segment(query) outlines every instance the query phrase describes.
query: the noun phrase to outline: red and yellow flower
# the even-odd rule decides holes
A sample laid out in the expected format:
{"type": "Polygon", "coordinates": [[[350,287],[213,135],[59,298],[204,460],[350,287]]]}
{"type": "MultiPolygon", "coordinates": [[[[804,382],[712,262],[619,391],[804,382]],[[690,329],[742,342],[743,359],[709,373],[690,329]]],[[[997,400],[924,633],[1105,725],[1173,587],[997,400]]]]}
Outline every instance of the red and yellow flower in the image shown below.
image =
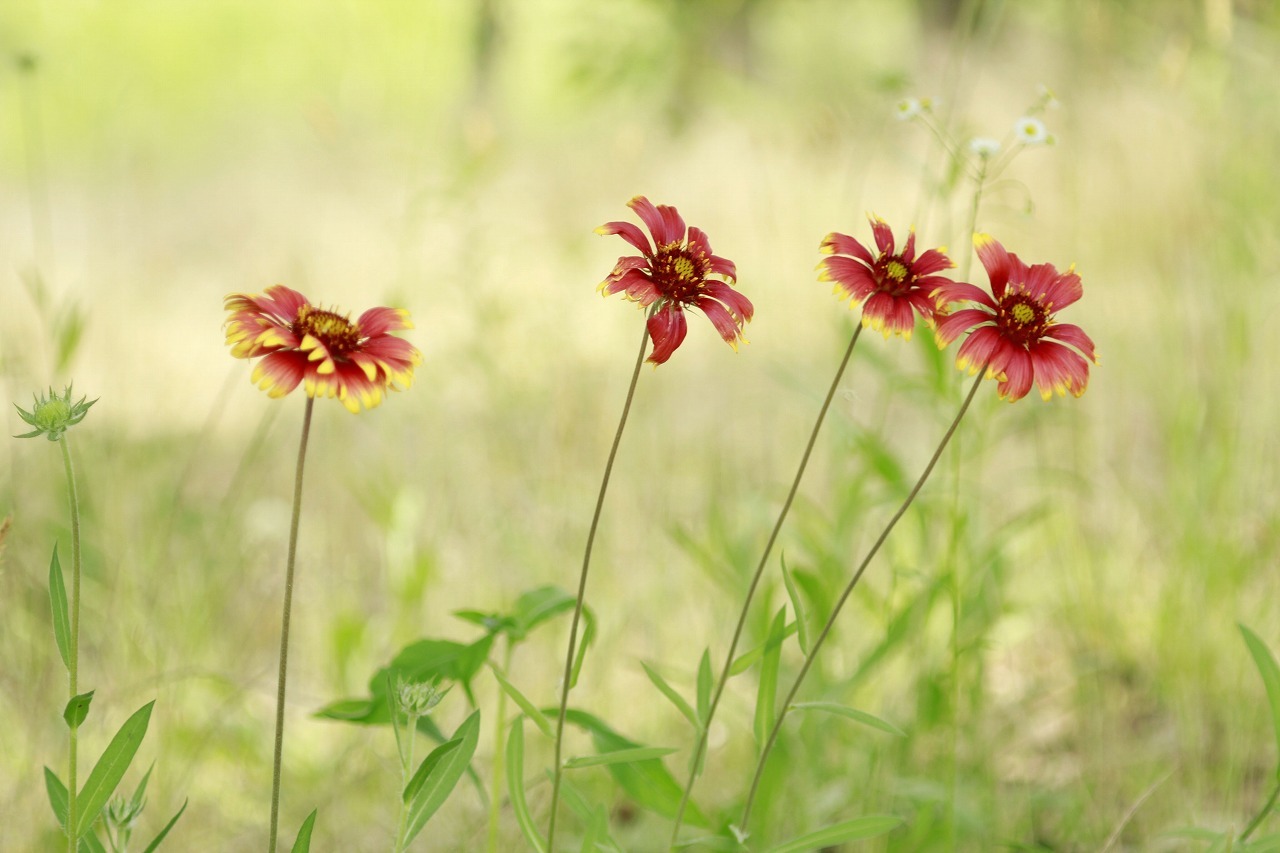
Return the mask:
{"type": "Polygon", "coordinates": [[[226,323],[226,341],[235,357],[249,359],[264,355],[252,374],[252,381],[274,398],[284,397],[301,383],[308,396],[336,398],[352,413],[379,405],[386,389],[399,390],[410,387],[415,366],[421,362],[421,353],[406,341],[389,333],[413,327],[405,310],[380,307],[368,309],[355,322],[345,315],[313,305],[305,296],[283,285],[268,287],[263,294],[228,294],[223,305],[230,315],[226,323]]]}
{"type": "Polygon", "coordinates": [[[821,244],[822,252],[832,255],[819,264],[819,280],[836,282],[836,291],[851,299],[851,307],[862,306],[862,325],[882,332],[887,339],[893,333],[909,339],[914,328],[916,312],[928,323],[933,324],[937,304],[931,297],[932,291],[950,281],[936,273],[955,266],[940,249],[928,249],[919,256],[915,256],[915,232],[911,230],[901,251],[897,252],[892,232],[886,221],[874,216],[868,216],[878,250],[876,255],[852,237],[838,233],[830,233],[821,244]]]}
{"type": "Polygon", "coordinates": [[[745,342],[743,327],[754,315],[752,303],[732,286],[736,281],[736,268],[733,262],[713,254],[706,233],[695,227],[688,227],[674,206],[654,205],[644,197],[638,196],[627,202],[648,228],[653,238],[653,244],[640,228],[629,222],[609,222],[595,230],[602,235],[617,234],[641,252],[641,256],[621,257],[609,277],[598,287],[606,295],[620,292],[645,308],[658,302],[657,310],[648,318],[647,327],[654,347],[647,361],[657,365],[667,361],[687,335],[684,307],[696,307],[706,315],[726,342],[736,349],[739,341],[745,342]]]}
{"type": "Polygon", "coordinates": [[[1085,392],[1089,377],[1089,362],[1099,363],[1093,340],[1076,325],[1055,323],[1055,312],[1081,299],[1082,283],[1073,266],[1061,274],[1052,264],[1027,265],[987,234],[976,234],[973,242],[990,279],[991,294],[971,284],[948,282],[933,293],[940,306],[955,302],[972,302],[976,307],[964,308],[939,319],[935,328],[938,345],[944,348],[964,332],[970,333],[958,352],[956,365],[972,374],[985,366],[987,378],[999,379],[998,396],[1013,402],[1028,394],[1034,380],[1044,400],[1070,392],[1077,398],[1085,392]]]}

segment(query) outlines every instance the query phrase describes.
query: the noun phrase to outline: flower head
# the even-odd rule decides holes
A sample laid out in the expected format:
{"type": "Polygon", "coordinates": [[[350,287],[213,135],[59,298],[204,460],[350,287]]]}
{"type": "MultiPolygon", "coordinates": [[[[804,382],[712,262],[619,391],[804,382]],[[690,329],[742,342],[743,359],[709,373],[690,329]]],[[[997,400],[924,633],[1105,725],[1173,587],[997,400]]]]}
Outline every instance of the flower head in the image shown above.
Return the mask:
{"type": "Polygon", "coordinates": [[[49,388],[49,398],[33,395],[34,404],[30,413],[15,405],[21,418],[29,425],[35,427],[34,431],[14,437],[23,438],[35,437],[44,434],[49,441],[59,441],[68,429],[83,420],[88,411],[98,400],[86,402],[84,396],[76,403],[71,402],[72,389],[69,384],[61,397],[49,388]]]}
{"type": "Polygon", "coordinates": [[[1023,116],[1016,121],[1014,128],[1014,134],[1018,142],[1024,145],[1052,144],[1054,140],[1041,120],[1031,116],[1023,116]]]}
{"type": "Polygon", "coordinates": [[[982,159],[986,160],[991,158],[998,154],[1001,148],[1000,142],[994,139],[986,137],[974,137],[969,141],[968,146],[970,152],[982,159]]]}
{"type": "Polygon", "coordinates": [[[1069,392],[1078,397],[1084,393],[1089,379],[1089,362],[1099,363],[1093,341],[1076,325],[1055,323],[1054,312],[1075,303],[1082,295],[1081,280],[1072,267],[1060,274],[1052,264],[1027,265],[987,234],[976,234],[974,244],[990,280],[992,295],[969,283],[947,283],[934,292],[938,303],[969,302],[977,307],[964,308],[938,320],[936,334],[939,347],[944,347],[965,331],[970,333],[958,352],[956,365],[972,374],[985,366],[987,378],[999,379],[998,396],[1013,402],[1028,394],[1034,380],[1044,400],[1069,392]]]}
{"type": "Polygon", "coordinates": [[[421,353],[406,341],[388,333],[412,327],[406,310],[381,307],[368,309],[354,322],[346,315],[312,305],[301,293],[277,284],[261,294],[230,293],[223,304],[230,316],[226,322],[226,341],[235,357],[247,359],[265,355],[252,373],[252,381],[274,398],[284,397],[301,382],[308,396],[338,398],[352,413],[379,405],[385,389],[399,390],[411,386],[414,367],[421,362],[421,353]]]}
{"type": "Polygon", "coordinates": [[[851,308],[862,304],[862,324],[884,333],[886,339],[893,333],[909,339],[915,324],[914,311],[931,324],[938,307],[930,294],[949,279],[934,274],[955,266],[940,249],[929,249],[916,258],[914,230],[910,231],[901,252],[897,251],[892,231],[884,220],[869,215],[878,253],[874,255],[855,238],[832,232],[822,241],[821,250],[831,255],[819,264],[819,280],[836,282],[836,292],[851,298],[851,308]]]}
{"type": "Polygon", "coordinates": [[[901,122],[917,118],[931,111],[932,103],[930,99],[920,99],[913,97],[909,97],[899,100],[895,105],[895,115],[901,122]]]}
{"type": "Polygon", "coordinates": [[[654,347],[648,361],[656,365],[667,361],[687,335],[684,307],[696,307],[706,315],[726,342],[736,349],[739,341],[744,341],[743,326],[753,318],[753,304],[732,286],[736,281],[736,268],[733,262],[713,254],[706,233],[695,227],[687,227],[675,207],[651,204],[644,196],[636,196],[627,203],[649,229],[654,243],[635,224],[619,221],[609,222],[595,230],[602,235],[617,234],[641,252],[641,256],[621,257],[608,277],[598,288],[606,295],[621,292],[644,308],[658,302],[657,310],[648,318],[647,327],[654,347]]]}
{"type": "Polygon", "coordinates": [[[407,680],[398,674],[395,685],[394,700],[396,708],[404,715],[415,719],[427,715],[443,698],[450,688],[440,690],[435,681],[417,681],[407,680]]]}

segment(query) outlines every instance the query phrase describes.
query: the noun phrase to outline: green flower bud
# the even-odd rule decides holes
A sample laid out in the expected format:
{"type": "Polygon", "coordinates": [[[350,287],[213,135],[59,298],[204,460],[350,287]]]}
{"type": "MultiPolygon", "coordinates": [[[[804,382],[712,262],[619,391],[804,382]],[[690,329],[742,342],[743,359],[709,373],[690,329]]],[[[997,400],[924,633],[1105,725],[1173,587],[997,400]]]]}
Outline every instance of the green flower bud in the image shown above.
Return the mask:
{"type": "Polygon", "coordinates": [[[21,418],[29,425],[35,427],[34,431],[14,437],[29,438],[44,434],[51,441],[60,441],[67,429],[83,420],[89,409],[97,400],[86,402],[84,396],[79,402],[71,403],[72,386],[68,385],[65,389],[63,396],[59,396],[50,388],[48,398],[33,395],[34,405],[30,413],[15,405],[21,418]]]}
{"type": "Polygon", "coordinates": [[[441,701],[448,691],[438,689],[437,682],[427,682],[407,681],[397,676],[394,694],[394,700],[398,709],[406,716],[415,719],[426,715],[441,701]]]}

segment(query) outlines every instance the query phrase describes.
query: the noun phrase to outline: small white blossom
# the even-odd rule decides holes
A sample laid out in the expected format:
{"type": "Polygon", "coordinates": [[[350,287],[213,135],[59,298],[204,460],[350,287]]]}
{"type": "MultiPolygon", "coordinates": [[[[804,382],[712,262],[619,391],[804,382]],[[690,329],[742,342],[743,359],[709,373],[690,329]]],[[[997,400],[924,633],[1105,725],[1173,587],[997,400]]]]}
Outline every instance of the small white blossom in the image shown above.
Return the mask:
{"type": "Polygon", "coordinates": [[[999,141],[988,137],[974,137],[969,142],[968,146],[971,153],[983,159],[988,159],[998,154],[1001,148],[999,141]]]}
{"type": "Polygon", "coordinates": [[[1017,120],[1014,130],[1017,140],[1024,145],[1048,144],[1052,142],[1052,138],[1043,122],[1036,118],[1029,116],[1025,116],[1017,120]]]}
{"type": "Polygon", "coordinates": [[[899,120],[905,121],[913,119],[929,111],[931,105],[928,99],[923,100],[911,97],[900,100],[895,107],[896,115],[899,120]]]}

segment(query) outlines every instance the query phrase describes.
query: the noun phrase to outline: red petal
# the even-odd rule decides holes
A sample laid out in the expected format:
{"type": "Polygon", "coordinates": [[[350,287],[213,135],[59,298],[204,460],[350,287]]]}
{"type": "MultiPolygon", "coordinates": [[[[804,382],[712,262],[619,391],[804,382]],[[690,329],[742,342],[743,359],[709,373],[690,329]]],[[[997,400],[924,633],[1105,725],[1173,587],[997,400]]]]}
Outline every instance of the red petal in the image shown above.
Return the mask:
{"type": "Polygon", "coordinates": [[[610,235],[617,234],[647,256],[654,255],[654,250],[648,238],[641,229],[630,222],[612,221],[596,229],[597,233],[604,235],[610,235]]]}
{"type": "Polygon", "coordinates": [[[847,255],[859,259],[869,266],[874,264],[875,260],[867,248],[854,238],[843,234],[833,232],[824,239],[820,248],[825,252],[841,255],[847,255]]]}
{"type": "Polygon", "coordinates": [[[683,341],[687,333],[687,326],[683,311],[678,303],[669,303],[647,320],[647,327],[654,347],[647,361],[656,365],[666,362],[683,341]]]}

